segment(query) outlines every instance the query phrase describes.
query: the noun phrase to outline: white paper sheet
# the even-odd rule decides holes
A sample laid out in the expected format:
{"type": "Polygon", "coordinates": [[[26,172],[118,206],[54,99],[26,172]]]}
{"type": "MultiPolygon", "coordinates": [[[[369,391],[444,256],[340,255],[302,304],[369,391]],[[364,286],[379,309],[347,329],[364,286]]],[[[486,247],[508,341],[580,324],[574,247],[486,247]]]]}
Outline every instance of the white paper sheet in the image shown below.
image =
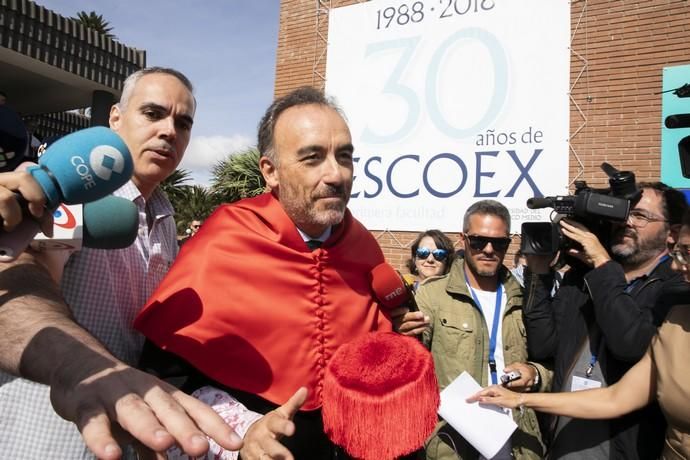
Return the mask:
{"type": "Polygon", "coordinates": [[[517,427],[511,416],[502,409],[495,406],[481,405],[477,403],[466,403],[466,398],[481,390],[481,387],[468,372],[464,372],[440,393],[441,401],[438,413],[483,456],[490,459],[495,456],[517,427]]]}

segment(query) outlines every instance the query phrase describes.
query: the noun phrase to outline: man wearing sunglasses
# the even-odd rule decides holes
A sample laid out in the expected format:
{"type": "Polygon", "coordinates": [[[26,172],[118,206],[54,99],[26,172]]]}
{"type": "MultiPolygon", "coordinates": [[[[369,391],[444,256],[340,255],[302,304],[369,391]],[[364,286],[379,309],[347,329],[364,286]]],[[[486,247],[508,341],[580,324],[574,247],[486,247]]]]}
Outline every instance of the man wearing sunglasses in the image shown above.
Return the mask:
{"type": "MultiPolygon", "coordinates": [[[[465,248],[464,259],[457,259],[446,276],[430,280],[418,289],[416,299],[421,311],[406,313],[398,331],[407,335],[423,332],[423,342],[432,352],[439,384],[442,390],[465,370],[484,386],[501,382],[501,377],[513,371],[519,372],[520,377],[505,384],[512,389],[519,391],[541,390],[548,381],[548,372],[541,364],[527,362],[527,346],[522,319],[522,288],[503,263],[509,244],[510,215],[505,206],[495,200],[485,200],[474,203],[465,213],[461,238],[465,248]]],[[[535,413],[530,410],[515,417],[518,429],[496,458],[536,459],[543,457],[543,447],[535,413]]],[[[435,460],[477,458],[477,452],[450,426],[441,421],[435,435],[426,443],[427,458],[435,460]]]]}
{"type": "MultiPolygon", "coordinates": [[[[668,248],[676,241],[686,203],[682,194],[661,183],[639,183],[643,194],[629,214],[627,222],[613,226],[607,248],[600,241],[600,237],[579,222],[565,218],[560,224],[563,235],[573,242],[567,252],[571,268],[554,298],[549,295],[554,273],[548,268],[548,258],[529,256],[525,279],[526,295],[524,313],[530,354],[537,359],[555,359],[553,391],[570,391],[608,386],[616,382],[642,357],[657,329],[672,306],[679,303],[687,303],[688,293],[680,275],[672,271],[668,248]]],[[[584,459],[657,459],[661,453],[665,423],[657,405],[609,421],[585,420],[556,417],[552,422],[550,453],[552,458],[584,459]]]]}

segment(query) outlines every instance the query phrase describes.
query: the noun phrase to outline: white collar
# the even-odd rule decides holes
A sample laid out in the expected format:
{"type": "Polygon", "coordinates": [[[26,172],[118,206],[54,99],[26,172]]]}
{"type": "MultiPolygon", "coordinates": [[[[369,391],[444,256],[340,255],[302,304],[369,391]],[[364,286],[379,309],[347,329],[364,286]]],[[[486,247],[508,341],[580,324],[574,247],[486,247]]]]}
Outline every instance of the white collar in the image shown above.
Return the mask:
{"type": "Polygon", "coordinates": [[[330,236],[332,232],[332,226],[329,226],[319,237],[315,238],[313,238],[309,236],[299,228],[297,226],[297,229],[299,233],[305,242],[312,240],[317,240],[323,242],[325,242],[330,236]]]}

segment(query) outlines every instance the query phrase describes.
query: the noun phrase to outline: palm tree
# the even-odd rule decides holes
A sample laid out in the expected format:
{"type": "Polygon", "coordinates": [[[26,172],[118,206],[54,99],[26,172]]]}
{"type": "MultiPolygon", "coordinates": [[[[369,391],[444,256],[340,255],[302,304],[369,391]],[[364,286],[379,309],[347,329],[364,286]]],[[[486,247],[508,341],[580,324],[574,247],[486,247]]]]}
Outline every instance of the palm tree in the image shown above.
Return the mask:
{"type": "Polygon", "coordinates": [[[175,210],[175,218],[178,234],[183,235],[189,224],[194,220],[198,220],[203,221],[210,215],[217,206],[217,202],[213,194],[209,190],[202,186],[198,185],[192,186],[183,186],[184,188],[179,195],[180,199],[174,206],[175,210]]]}
{"type": "Polygon", "coordinates": [[[94,10],[88,13],[85,11],[79,11],[76,17],[71,18],[89,28],[90,28],[110,39],[114,40],[118,38],[114,34],[110,33],[113,29],[110,25],[108,21],[104,20],[103,16],[97,14],[94,10]]]}
{"type": "Polygon", "coordinates": [[[230,154],[223,160],[214,165],[212,172],[212,182],[211,191],[216,197],[219,203],[230,203],[241,199],[258,195],[266,190],[266,184],[259,168],[259,161],[260,155],[257,149],[252,147],[234,154],[230,154]]]}
{"type": "MultiPolygon", "coordinates": [[[[114,40],[118,39],[114,34],[110,33],[113,29],[110,25],[108,21],[105,21],[102,15],[98,15],[94,10],[89,13],[85,11],[79,11],[76,17],[71,18],[86,27],[94,30],[98,33],[103,35],[107,38],[114,40]]],[[[90,108],[79,108],[79,115],[90,117],[90,113],[87,114],[90,108]]]]}
{"type": "Polygon", "coordinates": [[[177,204],[185,201],[187,190],[190,186],[185,183],[192,179],[191,178],[190,172],[184,169],[176,169],[173,173],[164,180],[160,185],[161,190],[165,193],[175,209],[177,209],[176,203],[177,204]]]}

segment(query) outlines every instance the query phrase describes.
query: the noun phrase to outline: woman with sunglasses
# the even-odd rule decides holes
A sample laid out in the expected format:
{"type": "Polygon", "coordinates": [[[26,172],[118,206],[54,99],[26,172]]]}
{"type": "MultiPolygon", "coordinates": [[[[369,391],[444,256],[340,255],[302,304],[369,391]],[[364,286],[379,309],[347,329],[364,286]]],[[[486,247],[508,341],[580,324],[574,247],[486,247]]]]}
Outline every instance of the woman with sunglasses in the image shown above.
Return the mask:
{"type": "Polygon", "coordinates": [[[407,266],[411,274],[416,277],[413,283],[415,291],[422,282],[431,277],[447,274],[455,257],[453,243],[442,231],[434,229],[420,233],[412,244],[411,249],[411,258],[407,261],[407,266]]]}
{"type": "MultiPolygon", "coordinates": [[[[690,458],[690,372],[688,368],[688,351],[690,347],[690,305],[678,305],[672,309],[642,359],[616,383],[609,387],[583,391],[560,393],[515,393],[500,386],[489,387],[469,398],[468,402],[478,401],[483,404],[491,404],[507,408],[517,408],[528,407],[542,412],[584,419],[609,419],[621,416],[644,407],[657,400],[668,423],[664,450],[661,458],[668,460],[685,459],[690,458]]],[[[673,261],[672,268],[684,275],[685,281],[690,283],[690,211],[686,211],[678,241],[671,254],[673,261]]]]}

